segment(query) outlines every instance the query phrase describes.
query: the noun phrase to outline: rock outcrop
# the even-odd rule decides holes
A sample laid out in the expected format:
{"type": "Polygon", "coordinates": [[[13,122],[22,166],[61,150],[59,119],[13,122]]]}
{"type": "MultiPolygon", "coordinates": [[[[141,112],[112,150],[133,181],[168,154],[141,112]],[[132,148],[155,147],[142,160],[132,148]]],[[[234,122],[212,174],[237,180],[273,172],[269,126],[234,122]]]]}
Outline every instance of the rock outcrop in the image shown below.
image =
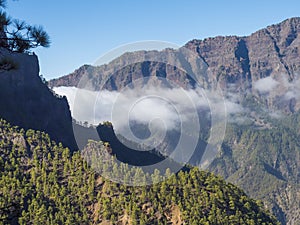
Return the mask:
{"type": "MultiPolygon", "coordinates": [[[[276,78],[280,76],[286,76],[287,80],[293,80],[300,72],[300,17],[295,17],[284,21],[276,25],[269,26],[246,37],[230,36],[225,37],[221,36],[199,40],[193,40],[188,42],[184,47],[190,50],[199,56],[207,66],[207,83],[213,86],[218,82],[224,89],[234,83],[240,91],[251,88],[254,82],[261,78],[270,76],[276,78]]],[[[157,54],[157,51],[138,51],[140,52],[126,53],[108,64],[96,67],[85,65],[68,75],[55,79],[49,81],[49,87],[68,86],[78,86],[79,82],[85,75],[93,80],[93,89],[97,90],[100,88],[111,90],[116,90],[121,89],[134,79],[146,77],[163,77],[177,81],[179,85],[184,86],[190,85],[195,82],[187,75],[189,71],[184,72],[174,67],[158,62],[151,62],[147,61],[145,55],[157,54]],[[145,61],[127,66],[126,69],[118,70],[115,75],[110,73],[116,68],[134,58],[145,59],[145,61]],[[102,84],[104,79],[111,76],[115,79],[109,79],[106,84],[102,84]]],[[[177,63],[184,68],[191,68],[192,71],[197,71],[199,64],[186,61],[177,63]]],[[[176,50],[167,49],[160,52],[163,54],[176,54],[176,50]]]]}
{"type": "Polygon", "coordinates": [[[11,123],[11,124],[19,126],[25,129],[34,129],[47,132],[53,140],[60,142],[64,145],[69,147],[74,150],[77,148],[73,134],[71,113],[70,112],[68,103],[66,97],[59,97],[54,94],[42,80],[39,74],[38,56],[11,52],[5,49],[0,49],[0,117],[5,119],[11,123]]]}

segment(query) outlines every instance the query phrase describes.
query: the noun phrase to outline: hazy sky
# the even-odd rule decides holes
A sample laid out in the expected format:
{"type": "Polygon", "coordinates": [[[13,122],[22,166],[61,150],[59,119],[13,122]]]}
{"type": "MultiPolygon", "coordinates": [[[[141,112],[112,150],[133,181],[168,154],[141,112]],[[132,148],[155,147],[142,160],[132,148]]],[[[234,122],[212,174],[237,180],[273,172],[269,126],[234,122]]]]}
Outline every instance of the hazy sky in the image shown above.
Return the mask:
{"type": "Polygon", "coordinates": [[[84,64],[93,64],[99,57],[112,49],[124,44],[138,41],[151,40],[165,41],[181,45],[192,39],[200,39],[220,35],[249,35],[257,30],[291,17],[300,16],[300,0],[294,0],[278,1],[274,0],[230,1],[221,0],[217,1],[210,0],[204,1],[198,0],[153,0],[149,1],[139,0],[118,1],[110,0],[89,0],[83,1],[59,0],[20,0],[16,1],[8,0],[7,11],[12,17],[26,20],[29,24],[41,24],[51,37],[52,45],[47,49],[42,48],[34,50],[40,61],[41,73],[48,79],[68,74],[84,64]]]}

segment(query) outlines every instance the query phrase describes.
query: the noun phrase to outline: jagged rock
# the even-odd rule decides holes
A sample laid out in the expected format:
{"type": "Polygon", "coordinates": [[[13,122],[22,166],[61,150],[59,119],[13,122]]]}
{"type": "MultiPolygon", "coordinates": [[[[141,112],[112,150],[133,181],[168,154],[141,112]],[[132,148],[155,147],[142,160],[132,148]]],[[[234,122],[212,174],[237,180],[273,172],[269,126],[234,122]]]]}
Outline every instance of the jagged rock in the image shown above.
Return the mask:
{"type": "Polygon", "coordinates": [[[64,97],[58,97],[48,88],[39,75],[39,66],[37,56],[19,53],[14,53],[4,49],[0,49],[0,59],[14,64],[14,68],[9,70],[1,69],[0,74],[0,117],[10,122],[11,124],[19,126],[25,129],[34,129],[47,132],[55,141],[60,142],[74,150],[77,148],[72,129],[72,120],[67,99],[64,97]]]}
{"type": "MultiPolygon", "coordinates": [[[[270,26],[254,33],[247,37],[228,36],[228,37],[219,36],[214,38],[209,38],[202,40],[193,40],[183,46],[198,54],[208,66],[208,83],[213,83],[220,82],[224,88],[231,83],[238,84],[238,89],[243,90],[250,88],[254,82],[261,78],[269,76],[276,77],[284,75],[292,80],[300,71],[300,53],[299,49],[300,39],[299,35],[300,31],[300,18],[297,17],[286,20],[279,24],[270,26]]],[[[171,79],[177,78],[178,83],[182,86],[186,86],[186,79],[190,79],[187,74],[182,72],[171,66],[161,65],[157,62],[148,62],[146,61],[135,65],[131,65],[124,70],[118,71],[113,80],[109,80],[110,84],[106,84],[105,89],[114,90],[121,89],[134,79],[151,76],[152,77],[162,76],[171,79]]],[[[107,64],[99,67],[85,65],[68,75],[48,81],[51,87],[66,86],[77,86],[83,75],[93,79],[93,87],[96,91],[104,78],[111,75],[110,72],[116,67],[128,62],[130,57],[143,59],[150,51],[138,51],[140,52],[127,53],[107,64]]],[[[194,71],[198,69],[191,62],[190,66],[194,71]]],[[[161,51],[173,51],[169,49],[161,51]]]]}

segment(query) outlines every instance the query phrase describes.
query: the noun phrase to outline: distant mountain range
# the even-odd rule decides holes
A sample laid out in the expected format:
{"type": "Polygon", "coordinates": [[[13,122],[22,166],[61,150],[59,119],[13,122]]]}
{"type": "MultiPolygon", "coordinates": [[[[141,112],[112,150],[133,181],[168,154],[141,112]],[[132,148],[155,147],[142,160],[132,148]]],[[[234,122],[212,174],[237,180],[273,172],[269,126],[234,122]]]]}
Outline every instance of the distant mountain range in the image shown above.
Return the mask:
{"type": "MultiPolygon", "coordinates": [[[[221,36],[199,40],[192,40],[179,49],[166,49],[159,52],[155,51],[142,51],[127,53],[112,61],[108,65],[97,66],[85,65],[68,75],[49,81],[49,87],[67,86],[72,87],[86,87],[90,90],[97,91],[102,90],[119,91],[128,86],[135,87],[134,80],[143,79],[144,83],[139,85],[152,84],[156,86],[165,86],[163,80],[167,79],[186,89],[194,89],[198,85],[209,90],[215,90],[219,85],[224,92],[225,97],[235,96],[239,105],[244,108],[241,118],[233,117],[229,122],[224,142],[218,156],[210,166],[210,170],[221,175],[242,187],[250,196],[262,199],[282,223],[291,225],[299,223],[300,213],[300,145],[298,141],[300,137],[299,121],[300,97],[299,79],[300,71],[300,17],[288,19],[278,24],[269,26],[246,37],[229,36],[225,37],[221,36]],[[161,58],[176,55],[180,60],[175,64],[186,70],[179,69],[172,65],[157,61],[146,60],[157,54],[161,58]],[[198,57],[189,58],[178,57],[184,48],[189,50],[198,57]],[[248,121],[240,124],[236,122],[242,118],[248,121]],[[198,80],[194,79],[193,74],[199,75],[198,80]]],[[[206,142],[205,138],[201,141],[206,142]]]]}
{"type": "MultiPolygon", "coordinates": [[[[85,65],[68,75],[48,81],[50,88],[62,86],[75,87],[86,87],[90,90],[97,91],[102,90],[119,91],[128,86],[151,84],[157,86],[165,87],[164,78],[172,81],[178,86],[188,90],[196,89],[198,85],[208,90],[215,91],[219,85],[224,92],[225,99],[234,96],[235,103],[245,110],[230,116],[224,141],[216,158],[209,167],[209,169],[241,187],[252,197],[263,200],[265,204],[273,213],[281,223],[290,225],[300,223],[300,142],[299,114],[300,100],[299,82],[300,68],[300,18],[292,18],[258,31],[247,37],[234,36],[209,38],[202,40],[192,40],[180,49],[167,49],[160,51],[140,51],[125,54],[106,65],[98,66],[85,65]],[[174,56],[180,60],[174,62],[178,67],[163,62],[166,58],[174,56]],[[182,57],[181,50],[187,49],[193,54],[191,58],[182,57]],[[156,61],[147,60],[153,56],[161,59],[156,61]],[[143,78],[143,83],[134,83],[134,81],[143,78]]],[[[144,154],[134,155],[132,149],[121,146],[112,127],[100,125],[94,133],[95,128],[84,127],[72,121],[70,109],[66,98],[57,96],[39,76],[38,60],[36,56],[9,52],[1,48],[0,67],[0,117],[26,130],[30,128],[48,133],[54,141],[61,142],[73,151],[83,147],[94,134],[99,135],[112,146],[111,152],[124,161],[148,164],[165,157],[152,151],[144,154]],[[76,143],[73,131],[73,126],[82,138],[81,143],[76,143]],[[139,162],[140,158],[146,157],[147,161],[139,162]]],[[[41,162],[48,163],[53,170],[54,166],[46,158],[53,158],[56,152],[52,149],[59,149],[61,155],[65,151],[62,146],[56,147],[44,134],[32,132],[24,136],[24,132],[10,127],[5,121],[1,121],[1,140],[8,140],[1,151],[1,157],[17,164],[13,169],[18,172],[27,172],[28,166],[39,168],[40,174],[35,181],[32,177],[31,182],[45,180],[41,174],[48,174],[37,162],[33,165],[30,157],[37,153],[41,162]],[[13,154],[21,155],[26,161],[15,161],[13,154]],[[20,150],[16,153],[12,143],[20,145],[20,150]],[[38,142],[43,143],[43,151],[37,146],[38,142]],[[8,151],[15,151],[11,155],[8,151]],[[18,168],[19,163],[23,170],[18,168]]],[[[210,120],[203,119],[205,130],[199,134],[188,134],[199,136],[197,150],[189,163],[196,165],[207,142],[210,120]]],[[[76,165],[64,156],[65,164],[59,168],[60,174],[65,173],[59,181],[63,183],[72,172],[69,167],[76,165]]],[[[249,210],[249,205],[244,207],[235,200],[239,208],[232,207],[234,213],[244,211],[250,215],[249,220],[259,221],[260,217],[253,216],[249,210]]],[[[173,147],[178,140],[178,133],[174,132],[168,134],[163,146],[173,147]]],[[[86,213],[85,207],[80,206],[76,211],[88,216],[94,215],[93,212],[86,213]]],[[[63,206],[57,198],[53,204],[51,195],[47,196],[52,205],[63,206]]],[[[107,205],[107,202],[94,203],[85,202],[85,206],[98,207],[97,203],[107,205]]],[[[145,136],[149,130],[137,125],[137,129],[145,136]]],[[[16,208],[12,206],[12,214],[21,213],[16,208]]],[[[257,211],[263,213],[256,204],[250,203],[257,211]]],[[[208,210],[202,205],[204,215],[208,217],[208,210]]],[[[16,185],[27,185],[24,179],[16,185]]],[[[12,199],[7,191],[7,202],[12,199]]],[[[48,206],[45,202],[39,202],[38,205],[48,206]]],[[[3,174],[5,163],[0,164],[3,174]]],[[[74,211],[71,205],[67,204],[70,209],[69,213],[74,211]]],[[[228,206],[219,209],[227,212],[228,206]]],[[[5,179],[12,175],[5,172],[5,179]]],[[[273,221],[267,215],[265,221],[273,221]]],[[[35,195],[35,186],[31,186],[34,190],[31,197],[35,195]]],[[[160,215],[151,216],[151,221],[160,215]]],[[[211,195],[212,191],[207,191],[205,195],[211,195]]],[[[70,214],[70,219],[78,220],[70,214]]],[[[40,208],[33,204],[32,209],[40,208]]],[[[75,201],[82,202],[80,197],[75,201]]],[[[220,186],[225,186],[220,180],[220,186]]],[[[111,186],[105,186],[108,190],[111,186]]]]}
{"type": "MultiPolygon", "coordinates": [[[[269,26],[254,33],[247,37],[229,36],[221,36],[199,40],[193,40],[188,42],[183,48],[189,49],[203,60],[200,64],[200,66],[207,66],[205,73],[201,74],[202,78],[199,82],[201,86],[214,88],[218,83],[225,90],[229,90],[243,94],[250,91],[253,94],[258,95],[258,91],[255,87],[255,82],[262,78],[271,77],[281,82],[286,81],[296,80],[300,74],[300,52],[299,48],[300,44],[300,17],[295,17],[284,21],[278,24],[269,26]]],[[[70,86],[78,87],[80,81],[85,77],[91,78],[89,88],[96,90],[102,89],[111,90],[120,90],[128,85],[134,80],[141,78],[150,77],[149,82],[154,79],[159,77],[168,79],[174,81],[181,87],[193,87],[196,81],[189,74],[190,71],[199,72],[199,63],[194,62],[194,59],[185,59],[175,64],[187,71],[183,71],[171,65],[167,65],[160,62],[147,61],[147,57],[154,54],[167,55],[178,54],[177,50],[167,49],[158,53],[155,51],[141,51],[125,54],[106,65],[98,66],[84,65],[70,74],[62,77],[50,80],[49,87],[70,86]],[[144,59],[141,63],[125,64],[132,61],[139,61],[135,59],[144,59]],[[115,68],[122,68],[123,64],[127,67],[116,71],[115,68]]],[[[285,102],[286,111],[292,111],[299,109],[299,104],[288,104],[291,102],[285,102]]]]}

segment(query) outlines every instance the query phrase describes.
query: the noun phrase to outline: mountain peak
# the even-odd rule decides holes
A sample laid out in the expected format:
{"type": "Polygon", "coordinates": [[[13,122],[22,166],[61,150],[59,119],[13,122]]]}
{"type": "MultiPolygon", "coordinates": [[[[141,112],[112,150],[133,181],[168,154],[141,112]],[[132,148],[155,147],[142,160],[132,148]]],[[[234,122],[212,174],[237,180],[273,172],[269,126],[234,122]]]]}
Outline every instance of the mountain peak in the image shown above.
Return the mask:
{"type": "Polygon", "coordinates": [[[278,24],[290,24],[294,25],[298,24],[299,27],[300,21],[300,17],[293,17],[289,18],[285,20],[278,24]]]}
{"type": "MultiPolygon", "coordinates": [[[[208,68],[201,84],[206,87],[216,87],[217,84],[226,90],[234,84],[236,89],[235,91],[243,94],[246,90],[255,94],[254,83],[258,80],[265,77],[271,77],[276,80],[279,76],[283,79],[291,81],[300,73],[300,35],[300,17],[294,17],[283,21],[277,24],[269,26],[245,37],[233,36],[220,36],[208,38],[201,40],[194,39],[187,43],[184,47],[198,54],[200,58],[204,61],[208,68]]],[[[128,54],[125,54],[117,59],[106,65],[96,67],[82,68],[66,76],[52,80],[48,83],[51,87],[66,86],[77,86],[81,78],[86,77],[93,80],[92,84],[92,89],[97,90],[101,87],[110,90],[120,90],[127,85],[134,79],[147,78],[150,82],[160,76],[162,76],[170,80],[175,79],[177,84],[182,87],[193,86],[195,82],[187,73],[180,73],[180,71],[157,62],[144,62],[137,64],[130,64],[127,69],[119,70],[111,77],[111,72],[124,62],[128,62],[128,54]],[[103,78],[109,78],[107,81],[103,78]],[[106,82],[104,85],[100,82],[106,82]]],[[[130,54],[132,58],[143,58],[147,52],[138,51],[130,54]]],[[[191,64],[187,66],[193,71],[197,71],[196,65],[191,64]]],[[[185,63],[181,68],[187,68],[185,63]]],[[[300,108],[300,104],[296,108],[300,108]]]]}

